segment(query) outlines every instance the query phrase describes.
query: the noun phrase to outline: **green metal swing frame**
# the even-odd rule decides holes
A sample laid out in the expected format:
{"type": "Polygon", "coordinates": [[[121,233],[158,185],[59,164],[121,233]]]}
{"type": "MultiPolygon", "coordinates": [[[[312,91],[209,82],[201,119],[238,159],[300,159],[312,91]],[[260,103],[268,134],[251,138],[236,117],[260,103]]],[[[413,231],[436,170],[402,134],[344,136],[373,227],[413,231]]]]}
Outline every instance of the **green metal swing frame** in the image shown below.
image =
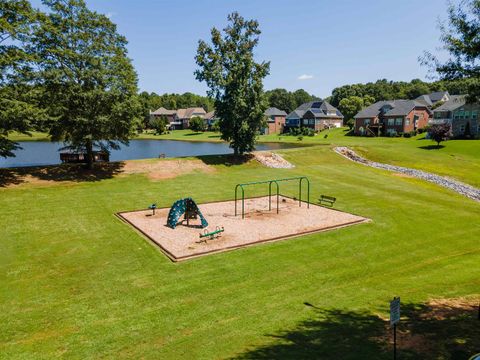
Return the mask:
{"type": "Polygon", "coordinates": [[[250,182],[237,184],[235,187],[235,217],[238,214],[237,209],[238,192],[238,188],[240,188],[242,192],[242,219],[246,218],[245,217],[245,208],[244,203],[245,195],[245,191],[244,187],[253,185],[268,184],[269,190],[269,211],[271,211],[272,183],[276,185],[276,202],[277,206],[276,211],[278,215],[279,211],[279,182],[293,181],[298,180],[299,182],[299,196],[298,194],[299,207],[301,207],[302,201],[302,186],[304,179],[307,183],[307,208],[309,208],[310,202],[310,183],[309,179],[305,176],[299,176],[301,177],[296,177],[277,179],[262,181],[250,182]]]}

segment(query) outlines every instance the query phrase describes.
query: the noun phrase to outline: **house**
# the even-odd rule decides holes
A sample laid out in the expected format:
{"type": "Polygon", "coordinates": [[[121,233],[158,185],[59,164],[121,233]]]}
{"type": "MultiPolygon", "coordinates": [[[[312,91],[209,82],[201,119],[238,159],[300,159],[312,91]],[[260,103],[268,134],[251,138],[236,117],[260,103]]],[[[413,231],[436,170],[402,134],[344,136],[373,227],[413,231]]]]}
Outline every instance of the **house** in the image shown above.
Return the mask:
{"type": "Polygon", "coordinates": [[[270,107],[264,113],[266,117],[267,125],[264,131],[264,134],[282,133],[284,129],[286,120],[287,113],[284,111],[274,107],[270,107]]]}
{"type": "Polygon", "coordinates": [[[402,133],[407,133],[418,129],[423,128],[427,125],[432,113],[429,106],[422,102],[414,100],[392,100],[390,101],[379,101],[365,108],[354,116],[355,121],[354,132],[357,135],[373,136],[386,135],[390,136],[402,133]]]}
{"type": "Polygon", "coordinates": [[[440,92],[435,92],[417,97],[415,100],[424,104],[430,107],[443,103],[449,100],[450,98],[450,94],[446,91],[438,91],[440,92]]]}
{"type": "Polygon", "coordinates": [[[452,95],[449,100],[437,108],[433,110],[433,119],[430,120],[429,124],[438,124],[447,123],[451,124],[453,136],[458,137],[469,136],[476,137],[480,137],[480,123],[479,119],[480,109],[480,104],[476,103],[468,104],[466,102],[466,95],[452,95]]]}
{"type": "Polygon", "coordinates": [[[213,111],[212,111],[205,114],[204,119],[208,129],[211,129],[212,125],[219,119],[215,116],[215,112],[213,111]]]}
{"type": "Polygon", "coordinates": [[[185,129],[189,128],[189,122],[192,117],[196,117],[197,116],[203,118],[205,117],[206,113],[206,112],[203,108],[199,107],[192,107],[194,108],[178,109],[175,116],[175,120],[176,122],[180,122],[182,124],[182,128],[185,129]]]}
{"type": "Polygon", "coordinates": [[[175,123],[175,118],[176,110],[169,110],[163,107],[160,107],[160,108],[152,112],[150,112],[150,119],[158,118],[162,117],[166,117],[170,125],[170,129],[175,129],[177,125],[175,123]]]}
{"type": "Polygon", "coordinates": [[[341,127],[343,123],[343,116],[339,110],[327,102],[326,101],[318,100],[319,101],[314,101],[303,104],[286,116],[285,130],[296,127],[306,127],[314,129],[316,132],[326,128],[337,127],[341,127]]]}

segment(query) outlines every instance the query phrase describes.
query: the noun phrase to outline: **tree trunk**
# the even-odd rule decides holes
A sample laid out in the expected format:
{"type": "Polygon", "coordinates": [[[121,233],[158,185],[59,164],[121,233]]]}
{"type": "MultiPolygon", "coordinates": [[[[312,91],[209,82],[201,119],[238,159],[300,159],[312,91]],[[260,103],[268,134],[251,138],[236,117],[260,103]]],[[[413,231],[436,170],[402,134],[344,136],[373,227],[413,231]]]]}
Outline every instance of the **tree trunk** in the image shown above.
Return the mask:
{"type": "Polygon", "coordinates": [[[87,140],[86,145],[86,151],[87,159],[86,157],[87,163],[87,169],[92,170],[93,168],[94,157],[93,150],[93,145],[91,140],[87,140]]]}

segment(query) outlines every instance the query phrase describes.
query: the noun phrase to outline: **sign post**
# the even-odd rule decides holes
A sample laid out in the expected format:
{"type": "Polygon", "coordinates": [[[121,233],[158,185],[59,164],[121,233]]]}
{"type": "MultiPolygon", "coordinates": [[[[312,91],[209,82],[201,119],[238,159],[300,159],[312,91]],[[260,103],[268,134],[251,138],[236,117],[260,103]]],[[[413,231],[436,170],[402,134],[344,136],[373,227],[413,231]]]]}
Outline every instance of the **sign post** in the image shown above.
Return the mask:
{"type": "Polygon", "coordinates": [[[392,301],[390,301],[390,324],[393,325],[394,350],[394,360],[398,359],[397,358],[396,353],[396,326],[397,324],[400,320],[400,297],[394,297],[392,301]]]}

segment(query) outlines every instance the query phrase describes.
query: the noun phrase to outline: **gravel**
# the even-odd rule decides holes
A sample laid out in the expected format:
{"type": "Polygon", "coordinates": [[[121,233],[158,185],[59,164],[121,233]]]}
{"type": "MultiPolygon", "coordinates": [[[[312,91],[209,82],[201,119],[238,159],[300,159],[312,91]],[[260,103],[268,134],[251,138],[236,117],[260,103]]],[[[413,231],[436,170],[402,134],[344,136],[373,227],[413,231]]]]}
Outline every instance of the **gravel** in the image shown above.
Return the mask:
{"type": "Polygon", "coordinates": [[[278,154],[270,152],[255,152],[254,155],[256,160],[258,161],[265,166],[272,168],[294,168],[294,165],[289,162],[283,158],[283,157],[278,154]]]}
{"type": "Polygon", "coordinates": [[[335,147],[334,151],[352,161],[368,166],[404,174],[413,177],[428,181],[447,188],[476,201],[480,201],[480,189],[458,181],[420,170],[375,162],[363,158],[347,147],[335,147]]]}

